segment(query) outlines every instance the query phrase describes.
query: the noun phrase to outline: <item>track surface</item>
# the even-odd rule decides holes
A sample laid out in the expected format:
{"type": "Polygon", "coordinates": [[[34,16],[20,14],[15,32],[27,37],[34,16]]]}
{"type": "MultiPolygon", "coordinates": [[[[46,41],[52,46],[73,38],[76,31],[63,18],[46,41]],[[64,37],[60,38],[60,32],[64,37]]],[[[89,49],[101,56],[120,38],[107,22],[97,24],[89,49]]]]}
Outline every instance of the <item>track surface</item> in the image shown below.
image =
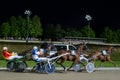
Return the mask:
{"type": "Polygon", "coordinates": [[[47,74],[45,73],[41,74],[29,71],[20,73],[16,72],[11,72],[4,70],[0,70],[0,80],[120,80],[120,70],[96,70],[96,71],[92,73],[88,73],[85,71],[79,72],[71,71],[73,70],[66,72],[66,73],[61,70],[57,70],[53,73],[51,74],[47,74]]]}

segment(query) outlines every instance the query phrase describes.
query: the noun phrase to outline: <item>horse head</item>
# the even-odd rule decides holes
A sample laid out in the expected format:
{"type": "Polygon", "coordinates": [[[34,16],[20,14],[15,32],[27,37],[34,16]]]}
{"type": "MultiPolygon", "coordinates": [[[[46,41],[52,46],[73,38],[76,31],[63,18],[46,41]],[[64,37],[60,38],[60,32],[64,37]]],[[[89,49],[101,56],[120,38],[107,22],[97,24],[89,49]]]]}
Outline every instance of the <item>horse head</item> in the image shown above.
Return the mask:
{"type": "Polygon", "coordinates": [[[110,53],[116,50],[116,48],[112,46],[108,46],[107,50],[106,48],[107,53],[110,53]]]}
{"type": "Polygon", "coordinates": [[[87,43],[80,43],[78,47],[77,51],[81,53],[83,51],[88,51],[89,49],[87,45],[85,44],[87,43]]]}

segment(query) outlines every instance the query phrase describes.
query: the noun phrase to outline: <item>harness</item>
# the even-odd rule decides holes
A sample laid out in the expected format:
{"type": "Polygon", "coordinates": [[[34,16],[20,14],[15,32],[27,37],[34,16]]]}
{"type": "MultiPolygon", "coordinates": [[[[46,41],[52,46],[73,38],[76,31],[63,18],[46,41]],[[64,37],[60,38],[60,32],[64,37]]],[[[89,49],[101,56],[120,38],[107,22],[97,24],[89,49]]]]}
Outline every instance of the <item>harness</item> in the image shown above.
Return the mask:
{"type": "Polygon", "coordinates": [[[108,53],[108,51],[106,50],[102,50],[101,52],[104,57],[104,60],[106,60],[108,53]]]}
{"type": "Polygon", "coordinates": [[[72,50],[71,53],[71,55],[76,55],[76,51],[74,50],[72,50]]]}
{"type": "Polygon", "coordinates": [[[106,50],[103,50],[101,51],[102,55],[106,56],[108,53],[106,50]]]}

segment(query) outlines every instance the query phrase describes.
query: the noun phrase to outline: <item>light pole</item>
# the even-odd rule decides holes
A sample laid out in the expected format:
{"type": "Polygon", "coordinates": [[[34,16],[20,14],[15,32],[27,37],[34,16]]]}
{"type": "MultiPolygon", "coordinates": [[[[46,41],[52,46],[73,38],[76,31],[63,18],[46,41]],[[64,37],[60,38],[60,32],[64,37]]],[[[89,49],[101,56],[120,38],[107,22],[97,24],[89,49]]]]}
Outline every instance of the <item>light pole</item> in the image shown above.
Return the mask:
{"type": "Polygon", "coordinates": [[[29,31],[29,21],[31,13],[31,11],[29,10],[25,10],[24,14],[27,15],[27,24],[26,37],[26,43],[28,43],[29,31]]]}
{"type": "Polygon", "coordinates": [[[89,15],[87,15],[86,14],[85,19],[87,19],[88,23],[88,37],[90,37],[89,35],[90,33],[90,29],[89,31],[90,27],[90,22],[92,19],[93,18],[89,15]]]}

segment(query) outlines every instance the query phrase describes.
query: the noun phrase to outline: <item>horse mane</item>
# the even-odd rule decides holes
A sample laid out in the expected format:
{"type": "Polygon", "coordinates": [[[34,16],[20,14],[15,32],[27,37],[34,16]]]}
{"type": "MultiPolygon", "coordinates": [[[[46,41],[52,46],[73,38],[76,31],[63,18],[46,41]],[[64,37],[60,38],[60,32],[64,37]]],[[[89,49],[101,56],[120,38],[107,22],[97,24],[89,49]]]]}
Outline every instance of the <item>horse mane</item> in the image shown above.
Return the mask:
{"type": "Polygon", "coordinates": [[[112,46],[106,46],[108,47],[104,49],[107,51],[108,55],[109,54],[116,49],[112,46]]]}

